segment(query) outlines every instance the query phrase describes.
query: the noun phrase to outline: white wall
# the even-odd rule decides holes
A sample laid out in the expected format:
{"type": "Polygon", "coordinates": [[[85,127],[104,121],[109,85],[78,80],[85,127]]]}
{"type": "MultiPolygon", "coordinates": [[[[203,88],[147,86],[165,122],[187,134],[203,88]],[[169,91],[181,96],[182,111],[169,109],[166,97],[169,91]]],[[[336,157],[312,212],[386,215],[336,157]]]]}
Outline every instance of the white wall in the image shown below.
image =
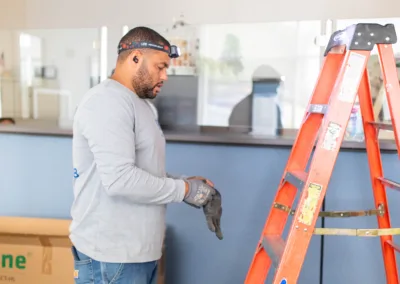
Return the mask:
{"type": "Polygon", "coordinates": [[[196,24],[203,23],[260,22],[291,20],[310,20],[336,18],[398,17],[400,8],[400,0],[305,0],[300,1],[292,0],[234,0],[205,0],[201,1],[175,0],[165,1],[153,0],[149,1],[103,0],[71,0],[67,1],[57,0],[0,0],[0,28],[18,27],[23,28],[96,28],[104,25],[109,26],[121,26],[128,23],[135,24],[170,24],[173,16],[178,17],[182,12],[190,23],[196,24]]]}
{"type": "Polygon", "coordinates": [[[12,69],[14,68],[19,56],[19,49],[15,49],[15,47],[13,43],[19,39],[15,37],[15,33],[11,30],[0,30],[0,53],[4,51],[5,57],[5,68],[8,69],[12,69]]]}
{"type": "Polygon", "coordinates": [[[27,12],[26,0],[0,0],[0,29],[20,28],[24,28],[26,25],[26,10],[27,12]]]}
{"type": "Polygon", "coordinates": [[[7,73],[0,78],[0,98],[1,116],[22,116],[22,97],[20,85],[19,68],[19,60],[20,56],[19,51],[19,46],[14,43],[18,43],[19,39],[18,35],[11,30],[0,30],[0,53],[4,53],[4,69],[7,73]]]}

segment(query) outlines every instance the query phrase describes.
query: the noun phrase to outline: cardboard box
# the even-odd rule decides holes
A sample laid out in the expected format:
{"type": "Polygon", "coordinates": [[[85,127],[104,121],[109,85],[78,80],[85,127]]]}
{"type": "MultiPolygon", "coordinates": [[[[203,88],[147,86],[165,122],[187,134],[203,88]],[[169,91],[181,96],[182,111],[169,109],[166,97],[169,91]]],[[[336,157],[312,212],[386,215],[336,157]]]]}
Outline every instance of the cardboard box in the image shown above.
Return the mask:
{"type": "MultiPolygon", "coordinates": [[[[74,269],[73,258],[71,252],[71,243],[69,239],[69,230],[70,220],[29,218],[9,217],[0,217],[0,284],[74,284],[74,269]]],[[[159,262],[159,264],[157,284],[165,284],[165,247],[164,245],[163,250],[163,256],[159,262]]]]}
{"type": "Polygon", "coordinates": [[[19,284],[74,284],[73,273],[74,269],[71,251],[71,244],[68,237],[70,220],[64,220],[27,218],[7,217],[0,217],[0,284],[10,283],[19,284]]]}

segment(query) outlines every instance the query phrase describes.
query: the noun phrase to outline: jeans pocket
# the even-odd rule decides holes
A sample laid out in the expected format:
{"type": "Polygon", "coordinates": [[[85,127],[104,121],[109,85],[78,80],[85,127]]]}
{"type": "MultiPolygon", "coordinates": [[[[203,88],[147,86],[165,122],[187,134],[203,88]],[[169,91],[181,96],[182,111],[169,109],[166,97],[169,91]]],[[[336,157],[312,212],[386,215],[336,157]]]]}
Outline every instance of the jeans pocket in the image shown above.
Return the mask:
{"type": "Polygon", "coordinates": [[[92,259],[76,250],[75,247],[72,247],[72,252],[74,260],[74,278],[75,284],[94,284],[94,276],[92,263],[92,259]]]}

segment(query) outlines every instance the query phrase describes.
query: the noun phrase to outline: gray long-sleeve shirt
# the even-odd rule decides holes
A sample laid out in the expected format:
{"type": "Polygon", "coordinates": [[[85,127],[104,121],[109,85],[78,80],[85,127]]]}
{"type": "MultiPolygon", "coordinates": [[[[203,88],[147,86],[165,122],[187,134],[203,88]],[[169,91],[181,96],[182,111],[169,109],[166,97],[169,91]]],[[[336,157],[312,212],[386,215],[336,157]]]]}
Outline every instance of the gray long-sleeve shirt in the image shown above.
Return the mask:
{"type": "Polygon", "coordinates": [[[71,209],[72,221],[70,228],[70,239],[78,250],[98,261],[111,262],[145,262],[160,259],[165,229],[165,212],[167,203],[183,201],[185,191],[184,181],[167,178],[165,170],[165,139],[157,120],[156,114],[147,101],[142,99],[121,84],[111,79],[107,79],[89,91],[83,98],[75,113],[73,129],[74,202],[71,209]]]}

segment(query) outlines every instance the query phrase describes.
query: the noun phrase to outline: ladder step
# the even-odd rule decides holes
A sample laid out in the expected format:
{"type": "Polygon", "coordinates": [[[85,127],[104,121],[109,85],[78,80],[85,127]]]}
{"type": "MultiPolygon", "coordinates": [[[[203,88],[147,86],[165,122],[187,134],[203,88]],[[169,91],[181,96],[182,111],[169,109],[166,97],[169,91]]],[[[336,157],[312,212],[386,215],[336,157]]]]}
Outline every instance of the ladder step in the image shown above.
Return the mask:
{"type": "Polygon", "coordinates": [[[398,252],[400,252],[400,247],[397,245],[392,242],[394,241],[389,240],[385,242],[387,243],[385,244],[387,244],[392,247],[392,248],[398,252]]]}
{"type": "Polygon", "coordinates": [[[268,235],[263,237],[262,244],[264,248],[264,249],[270,258],[275,268],[279,265],[285,246],[285,241],[278,235],[268,235]]]}
{"type": "Polygon", "coordinates": [[[386,123],[374,122],[367,122],[370,124],[378,128],[379,129],[388,130],[393,131],[393,125],[391,124],[386,123]]]}
{"type": "Polygon", "coordinates": [[[308,173],[300,171],[290,171],[292,172],[287,172],[285,176],[285,180],[299,189],[302,189],[307,179],[308,175],[308,173]]]}
{"type": "Polygon", "coordinates": [[[384,185],[396,190],[400,191],[400,183],[395,182],[389,179],[381,178],[383,177],[378,177],[377,179],[381,181],[384,185]]]}

